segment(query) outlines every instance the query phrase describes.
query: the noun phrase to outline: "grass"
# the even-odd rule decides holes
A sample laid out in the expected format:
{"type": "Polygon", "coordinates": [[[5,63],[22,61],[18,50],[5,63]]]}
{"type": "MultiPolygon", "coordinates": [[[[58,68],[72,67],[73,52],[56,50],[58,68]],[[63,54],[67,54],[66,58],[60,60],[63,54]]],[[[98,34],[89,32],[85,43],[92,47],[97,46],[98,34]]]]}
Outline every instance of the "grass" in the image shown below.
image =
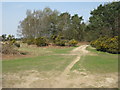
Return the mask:
{"type": "Polygon", "coordinates": [[[83,68],[84,68],[88,71],[92,72],[93,73],[97,73],[95,72],[100,73],[108,73],[117,72],[118,70],[118,55],[116,54],[111,54],[104,52],[97,51],[93,48],[92,47],[88,47],[87,50],[92,51],[90,52],[94,53],[98,55],[90,56],[92,55],[87,55],[83,57],[82,58],[82,59],[75,64],[71,70],[79,70],[83,68]]]}
{"type": "Polygon", "coordinates": [[[37,55],[38,56],[46,54],[44,55],[48,54],[46,55],[55,54],[68,54],[71,50],[75,48],[75,47],[61,48],[47,47],[49,48],[41,47],[32,47],[31,45],[31,47],[25,44],[22,44],[20,49],[18,50],[21,51],[28,52],[33,55],[37,55]]]}
{"type": "Polygon", "coordinates": [[[3,61],[3,65],[2,63],[3,67],[3,72],[14,72],[26,70],[33,70],[44,71],[57,70],[61,71],[65,69],[66,66],[70,64],[70,63],[74,58],[76,56],[70,56],[68,57],[56,55],[48,55],[46,56],[40,56],[32,58],[25,58],[13,60],[3,61]]]}
{"type": "Polygon", "coordinates": [[[19,50],[30,53],[30,54],[34,56],[35,57],[22,58],[7,60],[3,60],[2,63],[2,67],[3,73],[11,72],[15,72],[27,70],[32,70],[45,71],[49,71],[53,70],[62,71],[73,61],[76,56],[69,56],[59,55],[60,54],[64,53],[65,54],[69,53],[74,47],[66,48],[43,48],[33,47],[29,47],[25,45],[23,45],[19,50]],[[59,54],[57,55],[53,55],[55,54],[59,54]]]}
{"type": "Polygon", "coordinates": [[[49,48],[48,50],[52,51],[54,54],[67,54],[76,47],[70,47],[68,48],[56,48],[58,49],[54,48],[49,48]]]}
{"type": "MultiPolygon", "coordinates": [[[[44,48],[38,47],[40,48],[36,47],[28,46],[24,44],[22,44],[21,48],[19,50],[24,52],[28,52],[32,56],[34,57],[22,58],[14,59],[2,61],[2,67],[3,73],[11,72],[15,72],[27,70],[32,70],[45,71],[49,71],[53,70],[62,71],[73,61],[76,56],[70,56],[58,55],[61,54],[66,54],[71,53],[69,52],[75,48],[76,47],[62,48],[47,47],[49,48],[42,47],[44,48]]],[[[89,71],[93,73],[104,73],[117,72],[118,70],[118,55],[116,54],[111,54],[103,52],[97,51],[93,48],[92,47],[88,47],[87,50],[92,51],[90,52],[94,53],[98,55],[90,56],[92,55],[87,55],[83,57],[81,57],[81,60],[80,60],[73,66],[71,70],[82,70],[82,68],[84,68],[89,71]]]]}

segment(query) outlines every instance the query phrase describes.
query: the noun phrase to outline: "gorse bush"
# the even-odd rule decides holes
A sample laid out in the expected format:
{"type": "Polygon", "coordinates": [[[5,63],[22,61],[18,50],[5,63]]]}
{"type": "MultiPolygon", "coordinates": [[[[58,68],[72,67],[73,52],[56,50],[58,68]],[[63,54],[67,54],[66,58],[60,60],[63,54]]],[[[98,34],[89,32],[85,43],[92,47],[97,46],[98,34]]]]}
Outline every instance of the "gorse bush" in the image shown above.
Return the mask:
{"type": "Polygon", "coordinates": [[[66,42],[66,40],[61,40],[54,43],[57,45],[60,46],[65,46],[66,42]]]}
{"type": "MultiPolygon", "coordinates": [[[[71,41],[64,39],[65,38],[61,35],[57,35],[59,36],[54,35],[52,37],[51,35],[52,43],[53,43],[58,46],[67,46],[65,45],[70,46],[76,46],[78,42],[74,39],[70,40],[71,41]]],[[[49,42],[51,42],[49,38],[48,40],[46,37],[38,37],[40,38],[32,39],[34,38],[28,39],[23,39],[24,44],[25,42],[29,45],[34,44],[38,46],[45,46],[49,45],[49,42]]]]}
{"type": "Polygon", "coordinates": [[[35,39],[31,38],[32,39],[28,39],[27,38],[26,43],[29,45],[35,44],[35,39]]]}
{"type": "Polygon", "coordinates": [[[100,38],[96,40],[91,42],[91,46],[95,47],[98,51],[102,51],[112,53],[116,54],[114,53],[120,53],[120,51],[118,47],[118,36],[116,36],[112,38],[104,37],[100,37],[100,38]]]}
{"type": "Polygon", "coordinates": [[[74,39],[73,39],[69,41],[68,44],[70,46],[75,46],[79,43],[74,39]]]}
{"type": "Polygon", "coordinates": [[[97,49],[97,50],[106,51],[106,47],[107,49],[106,45],[107,46],[106,44],[106,40],[109,38],[105,37],[100,37],[100,38],[96,40],[91,42],[91,45],[97,49]]]}
{"type": "Polygon", "coordinates": [[[118,36],[113,37],[115,38],[110,38],[106,41],[108,42],[106,42],[108,47],[107,46],[107,51],[111,53],[120,53],[120,51],[118,45],[119,41],[118,43],[118,36]]]}
{"type": "Polygon", "coordinates": [[[23,39],[22,41],[23,43],[27,43],[28,45],[32,45],[43,46],[47,46],[48,44],[48,40],[44,37],[40,37],[35,39],[34,38],[28,39],[23,39]]]}
{"type": "Polygon", "coordinates": [[[23,40],[22,38],[22,43],[27,43],[27,39],[25,37],[23,40]]]}
{"type": "Polygon", "coordinates": [[[10,41],[12,44],[16,43],[16,41],[17,40],[13,39],[10,41]]]}
{"type": "Polygon", "coordinates": [[[53,43],[55,43],[55,39],[58,37],[55,35],[51,35],[51,38],[50,38],[53,43]]]}
{"type": "Polygon", "coordinates": [[[55,40],[54,41],[55,45],[61,46],[65,46],[66,42],[66,40],[64,40],[64,37],[60,35],[59,35],[55,38],[54,36],[55,40]]]}
{"type": "Polygon", "coordinates": [[[40,37],[36,39],[35,40],[35,44],[38,46],[47,46],[48,44],[48,40],[44,37],[40,37]]]}
{"type": "Polygon", "coordinates": [[[16,47],[20,48],[20,43],[14,43],[14,44],[16,47]]]}

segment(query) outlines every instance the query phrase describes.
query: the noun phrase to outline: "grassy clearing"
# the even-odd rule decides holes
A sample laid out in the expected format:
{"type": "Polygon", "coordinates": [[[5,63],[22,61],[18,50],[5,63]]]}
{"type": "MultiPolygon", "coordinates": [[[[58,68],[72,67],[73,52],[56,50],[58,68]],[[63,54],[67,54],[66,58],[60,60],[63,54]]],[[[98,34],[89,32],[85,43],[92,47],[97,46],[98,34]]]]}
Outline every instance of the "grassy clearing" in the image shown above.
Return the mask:
{"type": "Polygon", "coordinates": [[[66,48],[46,48],[30,47],[26,46],[28,45],[23,45],[19,50],[26,52],[27,52],[32,55],[33,55],[33,57],[23,58],[14,59],[2,61],[3,73],[11,72],[15,72],[27,70],[31,70],[46,71],[56,70],[59,71],[57,70],[61,71],[65,69],[67,65],[69,65],[76,56],[69,56],[59,55],[60,54],[64,53],[65,54],[69,53],[74,47],[66,48]],[[59,54],[57,55],[53,55],[55,54],[59,54]]]}
{"type": "Polygon", "coordinates": [[[81,70],[79,69],[84,68],[88,71],[92,72],[93,73],[97,73],[95,72],[100,73],[108,73],[117,72],[118,70],[118,55],[116,54],[111,54],[104,52],[97,51],[93,48],[92,47],[88,47],[87,50],[91,51],[93,53],[98,54],[93,56],[89,55],[82,57],[82,59],[75,64],[71,70],[81,70]]]}
{"type": "Polygon", "coordinates": [[[15,72],[23,70],[32,70],[45,71],[56,70],[60,70],[60,71],[64,70],[66,66],[70,64],[70,63],[74,58],[76,56],[70,56],[68,57],[56,55],[49,55],[45,56],[40,56],[32,58],[26,58],[11,60],[7,61],[3,61],[3,72],[15,72]]]}
{"type": "Polygon", "coordinates": [[[27,44],[22,44],[20,49],[18,50],[20,51],[27,52],[32,55],[38,55],[36,56],[44,55],[48,54],[46,55],[57,54],[66,54],[68,53],[73,49],[77,47],[74,47],[62,48],[50,47],[45,48],[47,47],[35,47],[34,45],[34,47],[26,45],[27,44]]]}

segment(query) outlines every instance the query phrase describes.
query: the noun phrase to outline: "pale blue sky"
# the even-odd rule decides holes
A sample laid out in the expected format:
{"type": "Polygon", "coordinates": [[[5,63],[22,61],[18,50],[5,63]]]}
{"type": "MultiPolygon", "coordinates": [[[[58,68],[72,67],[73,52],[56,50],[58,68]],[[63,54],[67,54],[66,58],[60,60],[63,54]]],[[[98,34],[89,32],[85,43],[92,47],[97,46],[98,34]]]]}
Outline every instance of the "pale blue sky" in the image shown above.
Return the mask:
{"type": "Polygon", "coordinates": [[[80,15],[78,16],[83,16],[84,20],[84,21],[88,21],[88,20],[90,16],[90,11],[94,9],[101,4],[103,4],[106,2],[6,2],[2,3],[2,20],[3,25],[2,25],[3,27],[2,34],[12,34],[16,36],[17,34],[17,27],[19,23],[19,21],[23,20],[26,16],[26,10],[28,9],[32,10],[36,9],[34,10],[44,9],[45,7],[49,7],[53,10],[56,9],[61,12],[68,12],[73,15],[76,14],[80,15]]]}

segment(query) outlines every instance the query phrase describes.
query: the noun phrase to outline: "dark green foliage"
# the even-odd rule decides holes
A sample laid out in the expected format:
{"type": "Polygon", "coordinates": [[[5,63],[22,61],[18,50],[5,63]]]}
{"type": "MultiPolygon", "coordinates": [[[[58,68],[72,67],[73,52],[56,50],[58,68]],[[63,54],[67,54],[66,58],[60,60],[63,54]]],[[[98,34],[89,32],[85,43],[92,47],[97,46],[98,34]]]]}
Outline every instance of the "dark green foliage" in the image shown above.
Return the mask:
{"type": "Polygon", "coordinates": [[[86,29],[86,33],[85,37],[87,40],[88,41],[96,40],[97,39],[102,36],[106,36],[111,37],[118,36],[118,31],[120,27],[120,19],[119,21],[120,17],[120,13],[119,15],[120,11],[120,1],[118,2],[116,2],[108,3],[104,5],[99,5],[96,10],[95,8],[92,12],[91,10],[91,17],[89,19],[89,23],[86,29]]]}
{"type": "Polygon", "coordinates": [[[83,29],[84,24],[82,22],[83,18],[78,16],[78,14],[74,14],[76,15],[71,16],[70,21],[68,25],[69,26],[64,27],[67,28],[67,29],[63,31],[64,33],[63,34],[65,38],[69,40],[74,39],[80,41],[84,40],[83,39],[83,33],[84,27],[83,29]]]}
{"type": "Polygon", "coordinates": [[[14,43],[14,44],[16,47],[20,48],[20,43],[14,43]]]}
{"type": "Polygon", "coordinates": [[[14,36],[15,35],[8,35],[8,36],[5,34],[4,34],[0,37],[2,37],[2,41],[5,42],[9,42],[7,43],[13,44],[17,41],[16,40],[14,36]]]}
{"type": "Polygon", "coordinates": [[[64,37],[60,35],[58,35],[55,39],[55,45],[61,46],[65,46],[66,40],[64,40],[64,37]]]}
{"type": "Polygon", "coordinates": [[[56,41],[55,44],[59,46],[65,46],[66,40],[62,40],[60,41],[56,41]]]}
{"type": "Polygon", "coordinates": [[[118,47],[118,36],[116,36],[112,38],[104,37],[102,37],[96,40],[91,42],[91,46],[95,47],[97,50],[107,52],[116,54],[114,53],[120,53],[120,51],[118,47]]]}
{"type": "Polygon", "coordinates": [[[14,43],[17,41],[14,39],[12,39],[11,42],[14,43]]]}
{"type": "Polygon", "coordinates": [[[32,39],[28,39],[27,38],[26,43],[29,45],[35,44],[35,39],[31,38],[32,39]]]}
{"type": "Polygon", "coordinates": [[[4,34],[0,37],[2,37],[2,41],[6,41],[6,34],[4,34]]]}
{"type": "Polygon", "coordinates": [[[47,39],[43,37],[38,37],[40,38],[35,39],[35,44],[38,46],[47,46],[48,44],[48,43],[47,39]]]}
{"type": "Polygon", "coordinates": [[[23,38],[22,41],[22,43],[27,43],[27,39],[25,38],[23,38]]]}
{"type": "Polygon", "coordinates": [[[13,35],[8,35],[6,38],[6,40],[9,44],[14,45],[16,42],[15,36],[13,35]]]}
{"type": "Polygon", "coordinates": [[[74,39],[73,39],[69,41],[68,44],[70,46],[75,46],[79,43],[74,39]]]}
{"type": "Polygon", "coordinates": [[[119,25],[120,27],[119,23],[120,19],[119,21],[120,15],[118,14],[120,11],[120,7],[119,9],[120,3],[120,2],[112,2],[114,3],[109,3],[105,5],[101,5],[96,9],[91,12],[92,17],[91,15],[90,20],[90,24],[87,26],[86,31],[87,34],[86,34],[89,41],[92,41],[91,43],[91,45],[97,49],[97,50],[111,53],[120,53],[120,51],[118,47],[118,35],[119,25]],[[95,40],[93,41],[91,40],[95,40]]]}
{"type": "Polygon", "coordinates": [[[15,40],[15,36],[13,35],[9,35],[6,37],[7,41],[12,41],[14,44],[15,40]]]}
{"type": "Polygon", "coordinates": [[[58,37],[56,35],[52,35],[51,38],[52,42],[55,43],[55,39],[58,37]]]}

